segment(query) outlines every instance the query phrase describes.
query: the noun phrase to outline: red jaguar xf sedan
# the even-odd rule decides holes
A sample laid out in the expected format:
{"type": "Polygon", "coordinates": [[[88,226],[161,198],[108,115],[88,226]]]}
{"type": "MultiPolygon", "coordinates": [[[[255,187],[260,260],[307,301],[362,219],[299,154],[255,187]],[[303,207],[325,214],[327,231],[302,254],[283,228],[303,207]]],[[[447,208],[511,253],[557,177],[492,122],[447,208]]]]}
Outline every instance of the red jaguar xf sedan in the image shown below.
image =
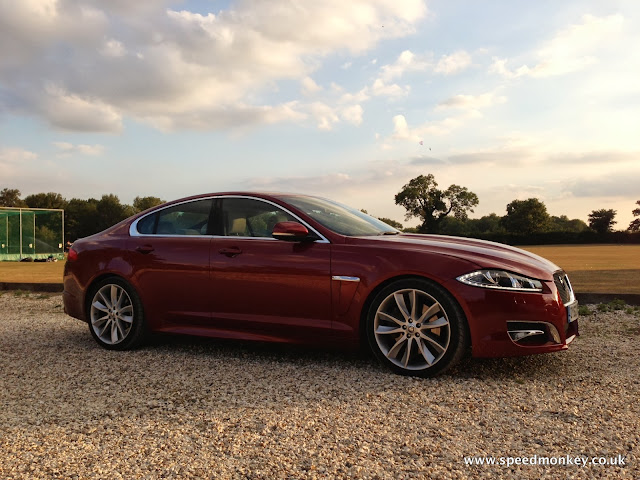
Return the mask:
{"type": "Polygon", "coordinates": [[[352,348],[367,344],[382,363],[401,375],[435,376],[453,365],[469,350],[476,357],[514,356],[565,350],[578,333],[577,304],[569,279],[559,267],[540,257],[517,248],[490,242],[445,236],[405,234],[357,210],[326,199],[305,195],[232,192],[194,196],[163,204],[136,215],[96,235],[76,241],[69,253],[64,274],[64,312],[87,323],[92,336],[105,349],[124,350],[139,346],[149,331],[248,340],[336,346],[352,348]]]}

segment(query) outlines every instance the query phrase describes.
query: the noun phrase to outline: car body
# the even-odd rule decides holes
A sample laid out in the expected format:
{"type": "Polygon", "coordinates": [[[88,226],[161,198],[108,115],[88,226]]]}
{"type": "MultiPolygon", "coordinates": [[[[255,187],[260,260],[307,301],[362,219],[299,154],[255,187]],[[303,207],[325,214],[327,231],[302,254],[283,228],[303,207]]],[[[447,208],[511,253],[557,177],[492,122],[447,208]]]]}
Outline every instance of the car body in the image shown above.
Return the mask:
{"type": "Polygon", "coordinates": [[[247,340],[356,348],[367,342],[381,361],[400,374],[432,376],[455,364],[469,348],[474,357],[497,357],[552,352],[566,349],[578,332],[577,303],[567,275],[550,261],[515,247],[479,240],[435,235],[404,234],[365,214],[329,200],[304,195],[243,192],[229,192],[188,197],[155,207],[129,218],[100,233],[74,242],[64,269],[64,312],[88,323],[92,335],[104,348],[125,349],[137,346],[148,331],[247,340]]]}

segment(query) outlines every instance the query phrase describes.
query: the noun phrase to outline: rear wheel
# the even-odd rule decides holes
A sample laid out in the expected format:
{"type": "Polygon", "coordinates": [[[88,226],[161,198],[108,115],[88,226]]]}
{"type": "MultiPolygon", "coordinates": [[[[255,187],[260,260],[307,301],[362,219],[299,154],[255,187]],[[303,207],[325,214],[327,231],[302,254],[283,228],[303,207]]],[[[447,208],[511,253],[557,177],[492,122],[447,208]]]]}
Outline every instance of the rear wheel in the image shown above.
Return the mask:
{"type": "Polygon", "coordinates": [[[143,308],[138,296],[133,288],[121,278],[112,277],[100,281],[92,290],[87,311],[89,312],[89,328],[92,335],[98,344],[107,349],[118,350],[125,350],[133,348],[141,344],[145,334],[143,308]]]}
{"type": "Polygon", "coordinates": [[[367,320],[367,334],[370,346],[381,363],[399,374],[429,377],[440,374],[458,362],[465,352],[469,343],[469,336],[465,317],[460,307],[446,290],[434,283],[419,279],[397,281],[386,287],[377,294],[369,310],[367,320]]]}

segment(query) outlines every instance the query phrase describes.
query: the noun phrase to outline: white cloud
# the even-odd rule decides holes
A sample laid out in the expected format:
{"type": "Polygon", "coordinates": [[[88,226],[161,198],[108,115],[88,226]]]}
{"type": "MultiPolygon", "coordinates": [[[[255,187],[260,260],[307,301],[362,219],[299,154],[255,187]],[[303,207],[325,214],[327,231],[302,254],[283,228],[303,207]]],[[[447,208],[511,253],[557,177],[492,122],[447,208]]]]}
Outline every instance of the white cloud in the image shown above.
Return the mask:
{"type": "Polygon", "coordinates": [[[425,71],[431,64],[425,56],[417,56],[409,50],[406,50],[401,53],[396,61],[392,64],[382,66],[380,70],[380,79],[385,82],[389,82],[397,78],[402,77],[405,73],[419,71],[425,71]]]}
{"type": "Polygon", "coordinates": [[[298,80],[313,90],[313,84],[306,80],[327,55],[345,51],[357,54],[367,51],[384,39],[404,37],[415,31],[415,24],[427,14],[423,0],[366,0],[289,3],[238,1],[226,10],[204,14],[167,8],[167,2],[151,0],[133,2],[88,0],[83,5],[75,2],[29,0],[0,3],[0,87],[4,104],[0,108],[40,116],[56,127],[69,130],[119,131],[124,116],[148,122],[166,129],[195,128],[224,128],[245,120],[250,124],[298,118],[305,112],[295,112],[294,98],[279,105],[263,105],[259,100],[261,91],[272,89],[279,80],[298,80]],[[245,114],[253,111],[262,112],[254,119],[245,114]],[[227,115],[234,120],[229,121],[217,115],[227,115]]]}
{"type": "Polygon", "coordinates": [[[127,51],[124,45],[120,42],[114,39],[110,39],[105,41],[101,49],[100,48],[100,53],[105,56],[112,57],[121,57],[126,55],[127,51]]]}
{"type": "Polygon", "coordinates": [[[301,82],[302,86],[302,92],[306,95],[311,95],[316,93],[322,90],[322,87],[316,84],[316,83],[312,78],[307,76],[307,77],[303,78],[301,82]]]}
{"type": "Polygon", "coordinates": [[[439,103],[435,109],[436,111],[449,109],[472,110],[476,110],[487,107],[506,102],[506,97],[498,95],[494,92],[484,93],[486,94],[474,95],[465,95],[463,94],[455,95],[439,103]]]}
{"type": "Polygon", "coordinates": [[[405,97],[409,94],[410,88],[409,86],[402,87],[397,84],[385,84],[383,80],[379,79],[376,79],[369,89],[366,90],[374,96],[399,97],[405,97]]]}
{"type": "Polygon", "coordinates": [[[440,59],[435,67],[435,72],[447,75],[458,73],[464,70],[471,65],[471,57],[468,52],[461,50],[453,53],[453,54],[444,56],[440,59]]]}
{"type": "MultiPolygon", "coordinates": [[[[343,93],[338,101],[343,104],[348,103],[361,103],[367,101],[371,98],[370,88],[366,87],[355,93],[343,93]]],[[[341,92],[343,90],[334,90],[337,92],[341,92]]]]}
{"type": "Polygon", "coordinates": [[[363,109],[360,105],[352,105],[341,107],[333,107],[321,102],[315,102],[311,104],[303,107],[309,111],[311,116],[317,121],[317,127],[321,130],[331,130],[335,124],[341,121],[357,126],[362,123],[363,109]]]}
{"type": "Polygon", "coordinates": [[[335,109],[323,103],[319,102],[313,102],[309,107],[312,114],[317,121],[317,125],[320,130],[331,130],[334,124],[338,122],[339,118],[338,114],[335,109]]]}
{"type": "Polygon", "coordinates": [[[7,164],[11,163],[14,164],[19,164],[23,162],[27,162],[38,158],[38,155],[35,153],[21,148],[15,147],[4,147],[0,149],[0,162],[7,164]]]}
{"type": "Polygon", "coordinates": [[[406,140],[417,143],[423,140],[427,136],[443,136],[448,134],[463,124],[463,118],[447,118],[437,121],[428,122],[413,128],[409,127],[408,123],[403,115],[395,115],[392,120],[394,125],[394,131],[391,139],[400,140],[406,140]]]}
{"type": "Polygon", "coordinates": [[[559,32],[550,40],[541,46],[535,54],[537,61],[532,67],[524,64],[514,69],[509,69],[507,65],[508,59],[494,57],[490,72],[499,74],[509,78],[515,78],[524,76],[539,77],[546,77],[566,74],[584,69],[586,67],[599,61],[599,55],[620,32],[624,19],[619,13],[604,17],[598,17],[591,15],[584,15],[581,23],[573,25],[559,32]]]}
{"type": "Polygon", "coordinates": [[[248,185],[252,188],[269,191],[293,192],[294,193],[305,192],[309,194],[326,195],[328,191],[340,190],[355,182],[354,180],[348,173],[337,173],[303,176],[263,177],[254,178],[247,181],[248,185]]]}
{"type": "Polygon", "coordinates": [[[61,88],[54,85],[49,85],[42,96],[32,100],[40,110],[48,119],[51,124],[59,129],[73,131],[91,131],[114,132],[120,131],[122,127],[122,117],[112,106],[94,98],[83,98],[75,94],[69,94],[61,88]]]}
{"type": "Polygon", "coordinates": [[[68,142],[59,141],[57,142],[53,142],[53,145],[59,150],[58,157],[64,157],[69,156],[76,153],[84,155],[89,155],[94,156],[102,154],[104,151],[104,146],[97,144],[91,145],[83,144],[79,144],[75,145],[68,142]]]}
{"type": "Polygon", "coordinates": [[[363,117],[363,108],[359,105],[353,105],[342,109],[341,113],[341,117],[347,122],[351,124],[356,126],[361,124],[363,120],[362,115],[363,117]]]}
{"type": "Polygon", "coordinates": [[[221,129],[233,129],[240,130],[258,125],[267,125],[285,122],[300,121],[305,119],[309,116],[304,110],[301,105],[295,102],[271,106],[258,106],[248,105],[239,102],[231,106],[207,107],[199,109],[195,107],[190,111],[155,112],[144,117],[144,120],[160,130],[167,132],[179,129],[190,129],[203,131],[221,129]]]}
{"type": "Polygon", "coordinates": [[[399,56],[394,63],[382,66],[380,70],[379,78],[386,83],[390,82],[403,76],[408,73],[419,72],[432,71],[439,74],[449,75],[461,72],[471,65],[471,57],[469,53],[463,50],[457,51],[449,55],[443,55],[437,63],[434,63],[432,51],[424,54],[415,54],[409,50],[405,50],[399,56]]]}
{"type": "MultiPolygon", "coordinates": [[[[26,167],[26,166],[39,157],[36,153],[17,147],[0,147],[0,170],[3,176],[3,181],[7,182],[10,178],[18,173],[26,167]]],[[[3,186],[8,187],[8,184],[3,186]]]]}

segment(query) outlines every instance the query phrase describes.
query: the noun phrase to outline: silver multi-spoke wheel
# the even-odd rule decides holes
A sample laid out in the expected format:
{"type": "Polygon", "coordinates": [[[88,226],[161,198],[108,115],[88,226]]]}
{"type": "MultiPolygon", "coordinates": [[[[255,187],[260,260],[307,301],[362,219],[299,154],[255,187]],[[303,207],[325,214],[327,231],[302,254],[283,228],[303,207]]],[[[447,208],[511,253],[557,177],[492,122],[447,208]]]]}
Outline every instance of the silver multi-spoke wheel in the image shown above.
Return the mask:
{"type": "Polygon", "coordinates": [[[402,289],[394,292],[386,297],[380,304],[375,314],[374,325],[375,339],[380,350],[388,360],[398,367],[408,370],[423,370],[431,367],[441,360],[449,347],[450,337],[450,324],[447,314],[442,306],[435,298],[423,291],[416,289],[402,289]]]}
{"type": "Polygon", "coordinates": [[[117,345],[124,341],[130,333],[134,322],[134,308],[131,298],[125,289],[121,285],[110,283],[99,288],[96,292],[91,303],[90,316],[91,327],[97,339],[107,345],[117,345]]]}

